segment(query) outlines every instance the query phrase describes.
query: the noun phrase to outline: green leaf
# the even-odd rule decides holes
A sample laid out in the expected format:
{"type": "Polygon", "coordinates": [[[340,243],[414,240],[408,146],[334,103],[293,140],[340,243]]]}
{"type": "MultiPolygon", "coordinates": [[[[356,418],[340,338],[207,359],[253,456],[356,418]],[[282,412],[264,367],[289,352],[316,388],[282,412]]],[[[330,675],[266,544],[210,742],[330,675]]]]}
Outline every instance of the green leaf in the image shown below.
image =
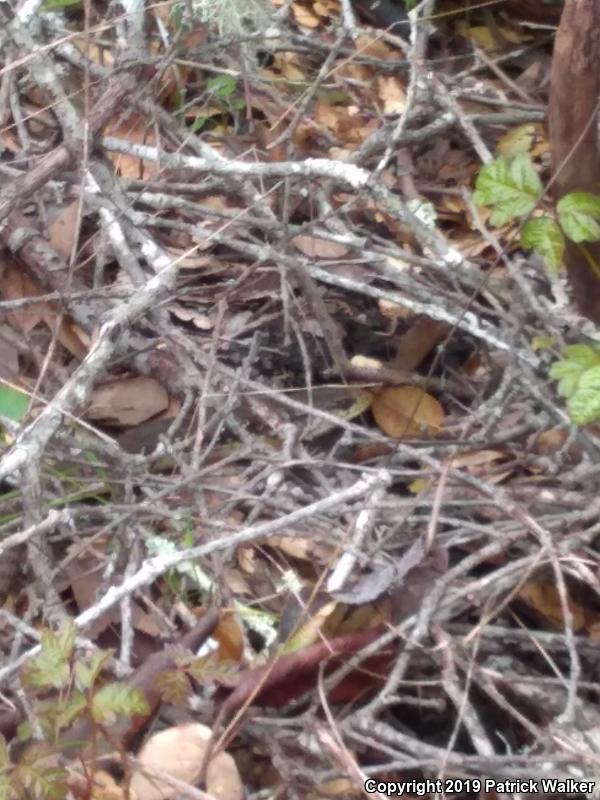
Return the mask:
{"type": "Polygon", "coordinates": [[[552,364],[549,373],[551,378],[559,381],[558,389],[559,395],[569,398],[575,391],[583,374],[588,370],[600,365],[600,355],[592,346],[577,344],[566,347],[564,352],[565,358],[552,364]]]}
{"type": "Polygon", "coordinates": [[[207,80],[206,87],[207,91],[212,93],[217,97],[224,100],[230,97],[235,92],[237,85],[237,79],[230,75],[221,74],[207,80]]]}
{"type": "Polygon", "coordinates": [[[52,712],[52,721],[54,728],[55,737],[58,737],[60,731],[70,726],[78,716],[82,714],[88,704],[85,695],[79,692],[72,692],[64,699],[55,703],[54,709],[50,709],[52,712]]]}
{"type": "Polygon", "coordinates": [[[101,723],[109,721],[117,715],[130,717],[136,714],[144,715],[149,713],[150,709],[145,695],[139,690],[121,682],[113,682],[106,685],[94,694],[92,702],[92,714],[95,720],[101,723]]]}
{"type": "Polygon", "coordinates": [[[175,3],[171,9],[171,15],[174,27],[176,31],[180,30],[182,26],[184,13],[184,7],[183,3],[175,3]]]}
{"type": "Polygon", "coordinates": [[[64,800],[67,794],[66,777],[66,771],[57,764],[57,755],[44,741],[29,746],[23,754],[14,772],[15,782],[27,790],[29,794],[23,793],[19,796],[36,798],[34,800],[64,800]]]}
{"type": "Polygon", "coordinates": [[[17,729],[17,738],[19,742],[24,742],[28,741],[33,738],[33,727],[29,720],[25,720],[21,723],[20,723],[17,729]]]}
{"type": "Polygon", "coordinates": [[[163,701],[182,708],[192,693],[192,687],[189,678],[182,670],[176,669],[170,669],[159,675],[155,682],[155,686],[161,693],[163,701]]]}
{"type": "Polygon", "coordinates": [[[559,221],[566,235],[574,242],[591,242],[600,240],[600,197],[587,192],[574,192],[563,197],[557,204],[557,210],[559,217],[559,221]]]}
{"type": "Polygon", "coordinates": [[[18,422],[23,418],[27,410],[29,402],[28,396],[23,392],[13,387],[6,384],[0,384],[0,415],[4,416],[10,419],[18,422]]]}
{"type": "Polygon", "coordinates": [[[542,183],[528,154],[518,154],[513,159],[499,158],[484,166],[478,175],[473,200],[478,205],[494,207],[489,221],[495,226],[500,226],[520,216],[526,215],[533,209],[542,193],[542,183]]]}
{"type": "Polygon", "coordinates": [[[521,244],[524,249],[533,249],[542,257],[547,267],[553,271],[558,271],[562,263],[565,246],[564,236],[559,225],[552,218],[546,216],[526,221],[521,231],[521,244]]]}
{"type": "Polygon", "coordinates": [[[191,133],[196,133],[202,130],[202,129],[208,122],[210,118],[203,116],[197,116],[194,121],[190,127],[191,133]]]}
{"type": "Polygon", "coordinates": [[[575,391],[567,401],[567,405],[573,422],[578,425],[584,425],[595,421],[600,418],[600,366],[596,366],[583,373],[575,391]]]}
{"type": "Polygon", "coordinates": [[[41,7],[41,12],[48,12],[56,10],[60,10],[69,7],[78,6],[82,6],[84,0],[47,0],[41,7]]]}
{"type": "Polygon", "coordinates": [[[84,690],[91,688],[97,680],[99,675],[107,662],[114,654],[114,650],[105,651],[99,650],[93,653],[88,664],[78,661],[75,666],[75,681],[76,685],[79,689],[84,690]]]}
{"type": "Polygon", "coordinates": [[[11,800],[11,777],[9,773],[0,771],[0,800],[11,800]]]}
{"type": "Polygon", "coordinates": [[[35,688],[65,688],[70,681],[70,666],[69,662],[74,648],[76,629],[72,621],[59,632],[43,631],[41,639],[41,653],[23,667],[23,676],[26,683],[35,688]]]}
{"type": "Polygon", "coordinates": [[[187,667],[187,671],[194,679],[198,684],[203,684],[232,676],[238,670],[239,665],[232,661],[228,660],[221,661],[216,651],[205,656],[202,656],[193,660],[191,664],[187,667]]]}

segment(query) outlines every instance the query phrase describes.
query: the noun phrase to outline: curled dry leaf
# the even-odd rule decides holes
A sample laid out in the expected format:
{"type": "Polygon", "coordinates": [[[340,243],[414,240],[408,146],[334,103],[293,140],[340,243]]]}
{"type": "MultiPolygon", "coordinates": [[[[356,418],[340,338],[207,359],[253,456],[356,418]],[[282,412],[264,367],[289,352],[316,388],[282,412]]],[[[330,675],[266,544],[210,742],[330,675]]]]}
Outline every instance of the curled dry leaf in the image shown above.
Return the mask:
{"type": "MultiPolygon", "coordinates": [[[[154,735],[147,741],[140,751],[130,787],[140,800],[171,800],[178,796],[178,790],[168,781],[168,777],[192,786],[200,779],[204,757],[212,736],[210,728],[198,723],[190,723],[172,727],[154,735]]],[[[219,752],[211,758],[206,775],[206,791],[217,800],[244,800],[244,790],[237,766],[232,756],[225,752],[219,752]]]]}
{"type": "Polygon", "coordinates": [[[124,425],[137,425],[166,410],[169,404],[169,397],[163,386],[154,379],[138,376],[109,382],[96,388],[92,394],[91,401],[86,413],[86,418],[93,420],[105,420],[124,425]]]}
{"type": "Polygon", "coordinates": [[[380,429],[393,438],[420,438],[426,435],[432,435],[440,430],[444,417],[444,411],[437,399],[417,387],[406,386],[395,388],[385,388],[375,396],[371,408],[376,422],[380,429]]]}

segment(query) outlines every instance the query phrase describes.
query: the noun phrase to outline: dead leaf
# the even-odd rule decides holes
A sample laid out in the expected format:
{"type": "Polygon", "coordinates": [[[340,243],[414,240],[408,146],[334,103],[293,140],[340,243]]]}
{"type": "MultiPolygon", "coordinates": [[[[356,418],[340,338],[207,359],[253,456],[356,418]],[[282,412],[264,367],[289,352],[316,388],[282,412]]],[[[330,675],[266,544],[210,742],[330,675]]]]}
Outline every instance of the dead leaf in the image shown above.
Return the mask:
{"type": "Polygon", "coordinates": [[[336,242],[321,239],[307,235],[297,235],[291,240],[298,250],[309,258],[330,259],[339,259],[347,256],[349,251],[346,246],[336,242]]]}
{"type": "Polygon", "coordinates": [[[378,302],[379,310],[382,316],[394,322],[401,319],[408,319],[414,316],[413,312],[403,306],[381,298],[378,302]]]}
{"type": "Polygon", "coordinates": [[[555,454],[565,446],[570,434],[568,428],[554,427],[545,430],[537,434],[532,434],[528,439],[527,446],[539,455],[548,456],[555,454]]]}
{"type": "Polygon", "coordinates": [[[240,663],[242,659],[244,648],[244,634],[237,615],[235,611],[226,610],[221,613],[218,625],[212,633],[212,637],[218,644],[218,660],[221,662],[231,662],[240,663]]]}
{"type": "MultiPolygon", "coordinates": [[[[89,348],[90,338],[86,332],[81,328],[73,323],[69,317],[62,315],[60,319],[58,326],[57,336],[60,343],[74,356],[79,360],[83,360],[87,353],[89,348]]],[[[59,316],[59,312],[55,312],[49,307],[48,311],[44,313],[44,321],[50,331],[54,332],[57,323],[56,321],[59,316]]]]}
{"type": "Polygon", "coordinates": [[[337,605],[335,601],[330,601],[322,605],[316,612],[311,610],[309,614],[302,617],[305,621],[291,633],[290,637],[286,639],[280,653],[292,653],[307,647],[311,645],[319,639],[320,633],[325,623],[335,609],[337,605]]]}
{"type": "Polygon", "coordinates": [[[490,464],[505,457],[505,453],[499,450],[487,449],[482,450],[472,451],[458,454],[451,459],[451,464],[452,468],[459,468],[464,467],[471,468],[490,464]]]}
{"type": "Polygon", "coordinates": [[[271,537],[265,540],[264,544],[279,550],[289,557],[321,564],[327,563],[334,551],[334,548],[317,542],[314,538],[310,539],[300,536],[277,536],[271,537]]]}
{"type": "MultiPolygon", "coordinates": [[[[123,139],[131,143],[156,146],[156,134],[154,129],[142,116],[132,113],[125,119],[118,118],[108,124],[104,132],[104,136],[111,136],[123,139]]],[[[150,179],[156,176],[158,172],[158,166],[153,162],[145,161],[135,156],[115,152],[108,154],[116,170],[123,178],[140,179],[150,179]]]]}
{"type": "Polygon", "coordinates": [[[281,74],[286,80],[298,82],[307,80],[307,77],[300,65],[300,61],[298,54],[288,51],[284,51],[275,55],[273,63],[273,68],[279,70],[281,74]]]}
{"type": "Polygon", "coordinates": [[[167,393],[160,383],[154,379],[141,377],[133,377],[107,383],[93,391],[90,404],[85,415],[88,420],[107,420],[114,424],[129,425],[138,425],[168,408],[169,398],[167,393]]]}
{"type": "Polygon", "coordinates": [[[48,231],[51,245],[66,260],[70,259],[73,248],[76,243],[79,233],[80,201],[77,199],[62,209],[48,227],[48,231]]]}
{"type": "Polygon", "coordinates": [[[383,105],[383,110],[384,114],[399,114],[403,112],[406,106],[406,93],[404,88],[398,79],[394,76],[379,75],[377,78],[377,93],[383,105]]]}
{"type": "Polygon", "coordinates": [[[416,369],[433,349],[444,339],[448,332],[448,326],[444,323],[437,321],[425,316],[416,318],[407,331],[397,338],[396,351],[392,364],[394,369],[410,371],[416,369]]]}
{"type": "Polygon", "coordinates": [[[535,141],[536,127],[533,123],[527,123],[516,127],[507,132],[504,136],[501,137],[497,144],[498,153],[505,158],[510,158],[522,153],[528,153],[531,149],[535,141]]]}
{"type": "Polygon", "coordinates": [[[2,327],[9,331],[9,326],[0,326],[0,379],[13,381],[18,374],[19,368],[18,353],[16,349],[10,342],[10,340],[2,335],[2,327]]]}
{"type": "Polygon", "coordinates": [[[498,49],[499,44],[491,29],[486,26],[478,26],[466,27],[465,25],[464,35],[471,39],[471,40],[485,52],[493,52],[498,49]]]}
{"type": "MultiPolygon", "coordinates": [[[[276,657],[271,663],[247,669],[239,675],[235,688],[229,693],[229,687],[223,687],[221,694],[226,697],[221,707],[223,713],[232,713],[248,702],[272,706],[281,706],[314,686],[321,662],[327,662],[328,669],[334,669],[343,656],[346,661],[350,656],[377,639],[386,629],[382,626],[343,636],[336,637],[325,641],[319,641],[301,650],[276,657]]],[[[360,672],[361,687],[364,689],[364,675],[360,672]]],[[[354,686],[351,686],[353,697],[357,694],[354,686]]],[[[332,702],[341,702],[337,699],[332,702]]]]}
{"type": "Polygon", "coordinates": [[[314,28],[318,27],[320,23],[319,18],[314,15],[311,11],[298,3],[294,3],[292,6],[292,12],[297,24],[309,28],[314,28]]]}
{"type": "MultiPolygon", "coordinates": [[[[544,577],[540,576],[526,582],[518,592],[518,597],[524,601],[542,616],[548,622],[557,629],[563,629],[565,624],[562,605],[554,577],[544,577]]],[[[586,621],[585,610],[572,597],[568,596],[568,603],[573,621],[573,629],[577,631],[585,627],[586,621]]]]}
{"type": "MultiPolygon", "coordinates": [[[[42,321],[53,334],[57,326],[57,318],[59,319],[58,328],[56,334],[59,341],[66,349],[78,359],[82,359],[87,354],[88,346],[86,342],[87,336],[69,317],[56,311],[52,303],[45,302],[30,303],[23,308],[9,312],[6,316],[13,326],[27,335],[42,321]]],[[[9,266],[0,279],[0,291],[6,299],[21,299],[34,297],[43,293],[39,285],[20,270],[9,266]]]]}
{"type": "Polygon", "coordinates": [[[380,36],[368,34],[364,34],[355,39],[355,46],[358,53],[374,58],[380,59],[384,61],[393,62],[399,61],[402,57],[400,51],[388,45],[382,40],[380,36]]]}
{"type": "Polygon", "coordinates": [[[251,589],[249,583],[239,570],[233,567],[224,566],[222,570],[222,577],[229,592],[238,597],[242,595],[251,595],[251,589]]]}
{"type": "MultiPolygon", "coordinates": [[[[152,736],[144,745],[140,751],[130,785],[139,798],[145,800],[173,800],[180,794],[166,778],[171,777],[192,787],[200,778],[204,757],[212,736],[211,729],[198,723],[188,723],[169,728],[152,736]]],[[[244,800],[244,789],[238,769],[232,756],[225,752],[219,752],[211,758],[206,775],[206,791],[217,800],[244,800]]]]}
{"type": "MultiPolygon", "coordinates": [[[[105,560],[102,554],[92,551],[82,550],[80,544],[73,544],[68,550],[69,555],[65,568],[69,583],[79,612],[82,612],[95,604],[98,598],[98,591],[102,585],[105,560]]],[[[135,629],[153,638],[157,638],[164,634],[164,624],[158,614],[146,612],[136,599],[132,599],[132,621],[135,629]]],[[[111,624],[118,624],[120,617],[120,611],[114,608],[101,614],[88,629],[90,636],[96,637],[111,624]]],[[[103,548],[103,544],[99,542],[96,546],[96,551],[103,548]]]]}
{"type": "Polygon", "coordinates": [[[176,318],[186,322],[191,322],[194,326],[200,330],[208,331],[213,329],[214,325],[212,321],[207,314],[194,310],[189,309],[179,304],[175,303],[170,306],[169,310],[176,318]]]}
{"type": "MultiPolygon", "coordinates": [[[[21,270],[9,265],[2,273],[0,277],[0,291],[6,300],[17,300],[34,297],[42,293],[39,286],[26,276],[21,270]]],[[[47,304],[41,302],[28,304],[22,308],[8,312],[6,316],[13,326],[25,334],[29,334],[43,319],[47,304]]]]}
{"type": "Polygon", "coordinates": [[[444,411],[438,400],[417,387],[386,388],[376,394],[371,407],[376,423],[382,431],[393,438],[419,438],[437,433],[440,429],[444,418],[444,411]]]}

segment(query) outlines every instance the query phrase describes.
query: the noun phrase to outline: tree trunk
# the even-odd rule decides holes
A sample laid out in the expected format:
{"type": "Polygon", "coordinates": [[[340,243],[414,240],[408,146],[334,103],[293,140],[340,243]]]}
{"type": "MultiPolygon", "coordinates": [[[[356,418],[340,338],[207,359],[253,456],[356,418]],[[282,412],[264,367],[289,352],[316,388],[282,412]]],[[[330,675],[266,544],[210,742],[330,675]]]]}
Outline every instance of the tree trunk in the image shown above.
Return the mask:
{"type": "MultiPolygon", "coordinates": [[[[551,73],[549,119],[553,182],[552,189],[555,201],[571,191],[585,191],[600,195],[600,162],[598,146],[598,101],[600,97],[600,0],[566,0],[555,42],[551,73]]],[[[595,322],[600,323],[600,242],[581,245],[568,242],[566,250],[566,266],[574,300],[580,311],[595,322]]]]}

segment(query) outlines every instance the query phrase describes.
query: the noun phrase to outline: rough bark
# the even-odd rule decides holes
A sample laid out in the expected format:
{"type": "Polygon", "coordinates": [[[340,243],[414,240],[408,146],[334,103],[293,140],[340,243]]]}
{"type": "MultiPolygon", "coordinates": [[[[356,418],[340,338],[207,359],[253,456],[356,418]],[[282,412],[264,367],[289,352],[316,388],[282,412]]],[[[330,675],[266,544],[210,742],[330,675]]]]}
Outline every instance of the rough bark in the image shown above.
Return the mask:
{"type": "MultiPolygon", "coordinates": [[[[552,153],[553,195],[556,201],[570,191],[585,191],[600,194],[600,164],[597,129],[598,101],[600,94],[600,0],[566,0],[555,42],[552,65],[549,115],[550,137],[552,153]]],[[[581,312],[595,322],[600,322],[600,243],[580,245],[568,243],[566,251],[566,265],[574,300],[581,312]],[[599,267],[594,272],[593,261],[599,267]]]]}

